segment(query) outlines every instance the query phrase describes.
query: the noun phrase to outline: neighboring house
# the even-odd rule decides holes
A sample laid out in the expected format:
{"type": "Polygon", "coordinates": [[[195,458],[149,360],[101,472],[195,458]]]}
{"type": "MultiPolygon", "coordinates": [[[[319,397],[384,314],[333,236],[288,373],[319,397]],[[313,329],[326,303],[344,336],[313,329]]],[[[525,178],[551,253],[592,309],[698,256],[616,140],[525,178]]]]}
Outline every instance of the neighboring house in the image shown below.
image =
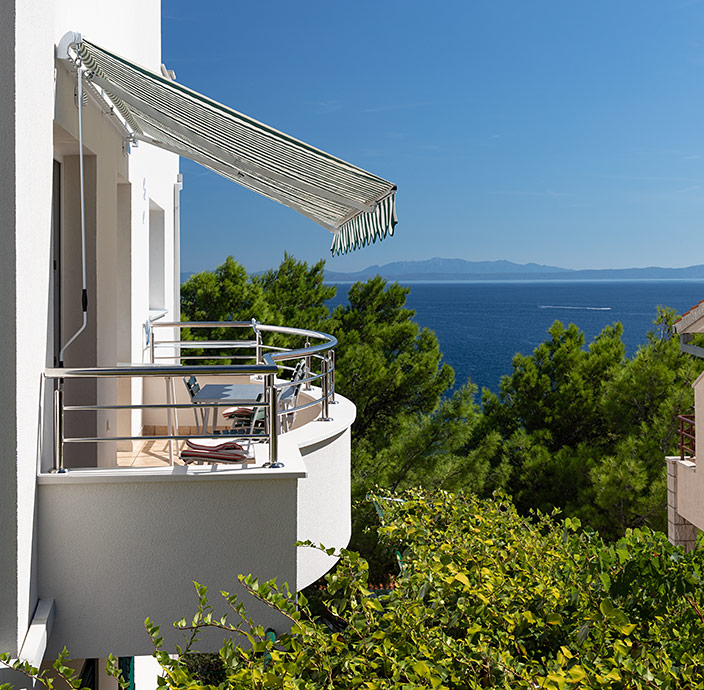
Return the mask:
{"type": "MultiPolygon", "coordinates": [[[[697,470],[697,454],[696,449],[704,447],[704,372],[693,384],[695,403],[694,415],[680,416],[681,456],[667,458],[668,502],[668,537],[673,544],[681,545],[688,551],[695,548],[698,529],[704,529],[704,473],[697,470]]],[[[704,300],[686,312],[674,323],[674,332],[680,336],[681,350],[695,356],[704,358],[704,348],[693,344],[693,335],[704,332],[704,300]]]]}
{"type": "MultiPolygon", "coordinates": [[[[208,585],[212,592],[237,591],[236,574],[249,573],[301,589],[332,567],[335,559],[294,544],[305,539],[337,548],[346,545],[350,530],[350,428],[355,416],[354,403],[334,394],[333,339],[307,332],[304,352],[275,363],[262,345],[268,329],[251,327],[257,363],[218,372],[263,389],[267,435],[250,464],[183,466],[172,456],[128,467],[119,454],[140,457],[142,435],[179,437],[208,432],[208,422],[195,429],[184,424],[184,415],[209,410],[192,406],[179,377],[205,373],[179,357],[179,158],[181,154],[306,215],[333,232],[334,251],[346,251],[394,232],[394,185],[178,86],[160,60],[160,0],[132,0],[98,4],[84,0],[9,0],[0,5],[0,300],[3,401],[0,411],[0,649],[37,664],[50,662],[66,644],[77,663],[114,654],[128,658],[152,653],[141,623],[147,615],[163,624],[167,647],[180,641],[169,625],[195,607],[192,579],[208,585]],[[310,379],[301,390],[298,416],[281,408],[288,390],[274,374],[303,361],[310,379]],[[156,334],[165,346],[155,355],[156,334]]],[[[286,621],[248,599],[250,612],[264,624],[282,630],[286,621]]],[[[217,646],[218,635],[202,641],[217,646]]]]}

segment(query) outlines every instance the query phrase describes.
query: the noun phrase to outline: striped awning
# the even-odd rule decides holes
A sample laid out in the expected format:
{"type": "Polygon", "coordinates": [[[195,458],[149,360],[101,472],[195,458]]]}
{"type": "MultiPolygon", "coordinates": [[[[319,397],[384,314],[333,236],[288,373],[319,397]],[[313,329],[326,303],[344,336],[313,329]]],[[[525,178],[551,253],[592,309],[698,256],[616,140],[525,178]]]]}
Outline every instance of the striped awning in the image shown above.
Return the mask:
{"type": "Polygon", "coordinates": [[[78,46],[78,56],[87,79],[107,95],[132,131],[133,137],[186,157],[258,193],[294,209],[334,233],[331,251],[335,256],[393,234],[396,223],[395,202],[396,186],[389,182],[257,121],[166,78],[148,70],[83,39],[78,46]]]}

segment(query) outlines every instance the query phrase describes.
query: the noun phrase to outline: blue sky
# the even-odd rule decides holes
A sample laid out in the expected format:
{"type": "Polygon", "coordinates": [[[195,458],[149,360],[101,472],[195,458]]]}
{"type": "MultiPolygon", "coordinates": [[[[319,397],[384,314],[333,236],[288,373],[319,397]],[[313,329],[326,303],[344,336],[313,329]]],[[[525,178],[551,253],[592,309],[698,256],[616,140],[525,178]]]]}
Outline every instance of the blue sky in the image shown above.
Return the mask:
{"type": "Polygon", "coordinates": [[[561,0],[454,0],[438,3],[393,0],[237,2],[229,0],[163,0],[163,62],[176,72],[178,81],[232,107],[398,184],[396,236],[340,258],[329,258],[330,233],[300,215],[183,159],[182,271],[212,269],[230,253],[251,272],[278,265],[285,251],[310,262],[325,257],[330,270],[350,271],[393,261],[440,257],[542,263],[574,268],[681,266],[704,263],[704,4],[696,0],[635,0],[572,2],[561,0]]]}

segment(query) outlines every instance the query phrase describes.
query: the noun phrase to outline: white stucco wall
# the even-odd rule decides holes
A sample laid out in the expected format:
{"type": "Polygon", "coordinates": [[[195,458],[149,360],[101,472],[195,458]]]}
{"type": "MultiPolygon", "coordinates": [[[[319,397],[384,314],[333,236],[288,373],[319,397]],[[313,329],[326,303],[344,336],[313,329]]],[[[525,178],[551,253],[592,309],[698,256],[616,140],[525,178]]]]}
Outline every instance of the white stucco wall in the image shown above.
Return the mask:
{"type": "Polygon", "coordinates": [[[698,421],[699,423],[695,425],[695,451],[701,450],[704,455],[704,371],[696,380],[693,385],[695,404],[695,422],[698,421]]]}
{"type": "Polygon", "coordinates": [[[161,3],[157,0],[122,0],[118,3],[101,3],[97,5],[91,0],[21,0],[20,4],[30,4],[36,6],[42,13],[41,24],[51,26],[53,43],[58,43],[59,39],[69,30],[79,32],[88,39],[152,70],[158,72],[161,62],[161,3]]]}
{"type": "MultiPolygon", "coordinates": [[[[2,3],[0,7],[0,88],[3,96],[0,100],[0,238],[3,250],[0,254],[0,318],[5,327],[0,330],[0,351],[6,361],[14,361],[16,354],[16,282],[15,278],[16,244],[15,220],[16,216],[16,170],[15,131],[16,125],[15,102],[16,87],[15,66],[15,9],[12,3],[2,3]]],[[[0,436],[3,440],[0,452],[0,506],[5,507],[0,524],[0,553],[7,554],[0,580],[0,648],[16,653],[18,633],[18,563],[16,559],[18,531],[17,496],[18,488],[17,435],[15,407],[17,383],[17,373],[11,367],[5,373],[6,402],[0,409],[0,436]]],[[[26,594],[23,601],[28,606],[26,594]]],[[[22,561],[28,562],[26,554],[22,561]]],[[[33,500],[30,493],[30,506],[33,500]]],[[[23,485],[23,491],[29,490],[23,485]]]]}
{"type": "MultiPolygon", "coordinates": [[[[41,410],[41,374],[47,364],[53,347],[51,289],[51,230],[55,97],[73,99],[73,85],[67,87],[54,58],[55,45],[65,32],[71,29],[157,71],[160,63],[160,4],[158,0],[131,0],[96,5],[88,0],[12,0],[0,4],[0,174],[0,230],[4,247],[0,261],[0,310],[4,325],[0,337],[0,354],[8,365],[0,424],[3,446],[0,468],[0,503],[3,511],[0,530],[0,552],[4,564],[0,575],[0,649],[16,652],[27,630],[37,599],[37,573],[43,567],[36,553],[36,472],[42,440],[38,433],[41,410]]],[[[173,226],[173,188],[178,170],[178,157],[142,145],[122,172],[112,156],[104,154],[116,136],[113,127],[90,104],[86,108],[93,150],[85,143],[89,154],[98,154],[94,161],[96,187],[88,205],[92,204],[97,235],[92,238],[97,272],[100,277],[90,298],[103,322],[97,324],[97,362],[114,361],[116,354],[116,324],[120,323],[117,305],[115,254],[120,239],[116,229],[118,175],[133,186],[147,177],[151,196],[162,199],[166,222],[173,226]]],[[[71,107],[55,112],[62,131],[76,138],[76,108],[71,107]]],[[[165,270],[172,285],[167,289],[173,309],[173,254],[165,256],[165,270]]],[[[136,233],[135,252],[142,238],[135,216],[141,209],[131,211],[131,230],[136,233]]],[[[134,277],[131,289],[143,295],[144,277],[134,277]]],[[[137,326],[148,317],[148,313],[133,313],[137,326]]],[[[101,394],[115,390],[107,386],[101,394]]]]}
{"type": "MultiPolygon", "coordinates": [[[[88,483],[70,477],[40,484],[38,559],[42,565],[39,580],[40,593],[51,592],[57,603],[56,622],[46,655],[52,659],[66,643],[75,657],[99,657],[111,652],[119,656],[146,655],[154,651],[142,625],[147,616],[161,624],[167,647],[172,649],[183,640],[170,626],[176,619],[192,617],[196,604],[192,580],[207,585],[219,615],[226,612],[219,591],[241,592],[236,575],[252,573],[263,580],[277,577],[279,583],[288,582],[293,590],[296,576],[296,509],[297,477],[262,469],[258,478],[245,480],[233,473],[194,470],[187,476],[152,473],[152,481],[145,481],[145,472],[132,471],[88,483]]],[[[283,619],[245,593],[246,606],[257,622],[283,630],[283,619]]],[[[218,649],[224,636],[221,632],[201,637],[200,650],[218,649]]]]}
{"type": "Polygon", "coordinates": [[[698,377],[693,385],[695,401],[695,418],[697,422],[695,429],[696,440],[695,445],[697,456],[702,456],[701,460],[693,465],[691,463],[679,464],[676,477],[677,489],[677,513],[700,529],[704,531],[704,502],[702,498],[704,494],[704,472],[698,472],[699,464],[704,461],[704,409],[704,373],[698,377]]]}
{"type": "MultiPolygon", "coordinates": [[[[33,574],[35,479],[38,450],[38,427],[41,373],[46,362],[47,332],[47,315],[51,221],[53,78],[53,50],[50,26],[46,20],[44,2],[16,2],[14,42],[15,114],[14,131],[0,146],[14,148],[14,222],[2,230],[14,234],[16,253],[9,274],[14,277],[15,289],[11,293],[14,304],[15,341],[13,351],[1,353],[4,362],[15,363],[16,370],[14,415],[17,441],[8,447],[10,464],[15,465],[16,499],[16,541],[9,550],[16,564],[16,600],[12,607],[16,614],[13,645],[19,646],[27,630],[36,601],[36,587],[33,574]]],[[[1,90],[4,99],[6,92],[3,83],[1,90]]],[[[2,637],[6,639],[9,631],[3,631],[2,637]]],[[[3,562],[6,551],[2,544],[3,562]]],[[[11,507],[3,505],[3,513],[11,507]]]]}
{"type": "MultiPolygon", "coordinates": [[[[330,421],[312,421],[284,435],[286,442],[297,445],[306,468],[306,477],[299,480],[298,501],[298,539],[338,550],[347,546],[351,535],[351,488],[350,483],[351,441],[350,430],[356,416],[356,408],[350,400],[338,395],[337,403],[329,406],[330,421]]],[[[298,547],[297,589],[302,589],[317,580],[333,566],[337,559],[311,547],[298,547]]]]}
{"type": "MultiPolygon", "coordinates": [[[[298,503],[299,509],[298,537],[300,541],[310,541],[317,545],[338,550],[347,546],[351,535],[350,462],[350,428],[328,440],[303,449],[303,458],[308,476],[299,481],[298,503]]],[[[302,589],[313,583],[332,568],[337,558],[326,555],[323,551],[307,547],[298,547],[297,589],[302,589]]]]}
{"type": "MultiPolygon", "coordinates": [[[[52,186],[54,158],[62,163],[63,343],[80,323],[80,254],[77,187],[77,115],[72,74],[54,60],[54,46],[68,29],[158,72],[160,61],[160,3],[156,0],[131,0],[97,5],[89,0],[16,0],[0,4],[0,229],[4,248],[0,256],[0,353],[8,366],[0,422],[3,444],[0,453],[0,557],[0,651],[18,652],[40,595],[56,599],[56,622],[47,658],[66,645],[77,658],[146,654],[152,650],[141,625],[148,614],[165,625],[189,613],[193,578],[208,584],[216,596],[219,588],[233,589],[236,572],[253,572],[263,578],[276,576],[293,587],[311,582],[331,566],[334,560],[292,546],[300,538],[340,548],[349,540],[349,428],[354,418],[354,405],[342,399],[333,411],[334,422],[313,422],[286,435],[299,450],[289,456],[300,472],[245,481],[220,475],[214,480],[200,475],[143,481],[143,473],[87,482],[56,476],[36,486],[38,461],[48,470],[51,459],[51,430],[39,422],[51,418],[47,399],[42,410],[42,373],[53,357],[52,186]]],[[[178,320],[178,279],[174,208],[178,157],[142,144],[125,155],[121,135],[91,99],[84,110],[89,308],[89,327],[66,353],[66,365],[89,366],[148,361],[143,325],[149,318],[149,210],[163,209],[164,239],[165,320],[178,320]]],[[[109,382],[90,387],[98,402],[141,401],[141,384],[109,382]]],[[[102,434],[119,424],[114,412],[98,412],[89,423],[102,434]]],[[[251,607],[259,622],[281,629],[281,622],[266,607],[251,607]]],[[[96,465],[112,464],[114,447],[86,453],[96,465]]],[[[143,423],[142,414],[136,411],[120,422],[136,434],[143,423]]]]}

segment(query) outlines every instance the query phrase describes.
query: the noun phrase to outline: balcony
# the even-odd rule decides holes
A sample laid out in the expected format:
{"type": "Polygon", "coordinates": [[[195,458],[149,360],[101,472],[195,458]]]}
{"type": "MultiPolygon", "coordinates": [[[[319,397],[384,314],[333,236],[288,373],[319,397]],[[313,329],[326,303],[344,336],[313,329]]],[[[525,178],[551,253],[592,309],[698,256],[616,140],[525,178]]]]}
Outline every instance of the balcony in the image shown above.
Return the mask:
{"type": "Polygon", "coordinates": [[[679,425],[679,434],[680,440],[679,444],[680,452],[680,461],[687,459],[694,462],[696,457],[695,450],[695,443],[696,439],[695,432],[695,414],[688,414],[686,415],[678,415],[677,418],[679,425]]]}
{"type": "MultiPolygon", "coordinates": [[[[47,654],[55,655],[69,639],[73,656],[87,658],[104,655],[105,649],[122,656],[149,654],[153,650],[141,624],[147,615],[163,624],[167,646],[181,642],[169,625],[194,609],[193,579],[210,587],[216,601],[219,590],[238,592],[238,572],[288,583],[292,591],[305,587],[333,567],[335,560],[313,549],[294,546],[304,540],[339,548],[347,544],[350,533],[350,428],[355,416],[355,405],[335,392],[334,338],[318,332],[252,323],[164,323],[148,331],[148,362],[109,368],[51,369],[44,374],[53,384],[53,426],[38,481],[38,537],[35,552],[39,568],[38,595],[57,600],[57,618],[47,654]],[[248,402],[261,419],[260,424],[236,428],[221,414],[233,401],[194,403],[181,379],[195,377],[199,384],[261,390],[261,394],[248,402]],[[243,462],[188,464],[180,457],[188,440],[235,440],[248,450],[243,462]],[[238,336],[227,339],[181,339],[185,327],[193,334],[223,329],[238,336]],[[299,374],[296,400],[284,403],[295,370],[299,374]]],[[[245,602],[256,620],[277,630],[286,629],[286,622],[244,595],[245,602]]],[[[215,635],[203,643],[216,648],[221,640],[215,635]]]]}

